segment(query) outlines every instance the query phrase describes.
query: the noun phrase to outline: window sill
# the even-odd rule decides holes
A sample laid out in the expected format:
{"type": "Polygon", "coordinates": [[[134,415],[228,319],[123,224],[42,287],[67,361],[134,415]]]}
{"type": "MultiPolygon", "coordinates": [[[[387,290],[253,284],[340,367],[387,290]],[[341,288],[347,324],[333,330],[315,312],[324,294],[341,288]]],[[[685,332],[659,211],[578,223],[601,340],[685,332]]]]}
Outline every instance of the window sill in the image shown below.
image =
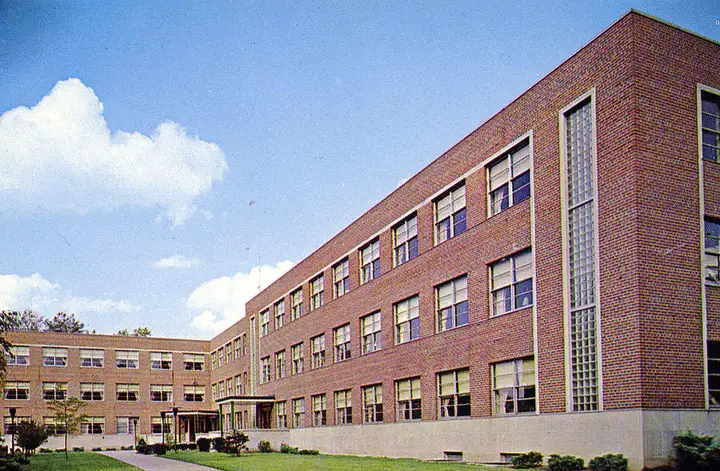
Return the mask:
{"type": "Polygon", "coordinates": [[[524,310],[533,308],[535,304],[529,304],[531,305],[520,307],[522,308],[517,308],[513,310],[507,311],[500,314],[494,314],[489,317],[491,319],[496,318],[500,318],[509,314],[510,314],[524,310]]]}
{"type": "Polygon", "coordinates": [[[468,322],[468,323],[450,328],[449,329],[441,330],[436,331],[436,334],[442,334],[448,332],[449,332],[466,327],[470,325],[470,322],[468,322]]]}

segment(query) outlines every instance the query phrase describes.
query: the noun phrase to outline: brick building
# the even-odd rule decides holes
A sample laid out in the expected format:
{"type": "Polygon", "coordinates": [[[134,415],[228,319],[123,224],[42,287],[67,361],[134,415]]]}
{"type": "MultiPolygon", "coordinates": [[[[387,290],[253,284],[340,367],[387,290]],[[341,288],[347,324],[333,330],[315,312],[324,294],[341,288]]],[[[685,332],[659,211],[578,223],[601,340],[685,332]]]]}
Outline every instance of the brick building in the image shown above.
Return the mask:
{"type": "MultiPolygon", "coordinates": [[[[123,342],[169,342],[164,346],[143,343],[142,350],[172,350],[174,367],[185,352],[210,353],[205,369],[175,383],[174,394],[195,375],[207,394],[197,412],[216,412],[219,429],[254,428],[253,441],[263,438],[327,452],[432,458],[463,456],[467,460],[498,461],[516,452],[534,450],[592,456],[609,452],[625,453],[634,468],[667,463],[671,437],[681,430],[720,431],[720,262],[720,48],[716,43],[632,10],[540,81],[246,304],[246,317],[207,343],[72,335],[72,342],[97,342],[97,348],[129,348],[123,342]]],[[[11,366],[8,381],[20,380],[24,370],[39,384],[50,367],[11,366]]],[[[47,345],[31,335],[11,338],[17,344],[47,345]]],[[[20,401],[5,399],[3,409],[20,401]]]]}

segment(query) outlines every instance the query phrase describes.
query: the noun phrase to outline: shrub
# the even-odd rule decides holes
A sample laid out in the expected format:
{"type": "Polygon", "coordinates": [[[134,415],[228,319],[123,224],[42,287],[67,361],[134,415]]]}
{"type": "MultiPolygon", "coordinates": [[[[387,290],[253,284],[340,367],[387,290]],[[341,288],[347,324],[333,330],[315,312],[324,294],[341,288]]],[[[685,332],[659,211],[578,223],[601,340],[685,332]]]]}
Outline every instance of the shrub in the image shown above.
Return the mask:
{"type": "Polygon", "coordinates": [[[39,451],[39,453],[52,453],[53,451],[53,450],[46,448],[41,448],[37,451],[39,451]]]}
{"type": "Polygon", "coordinates": [[[514,468],[518,468],[522,469],[527,468],[534,468],[542,466],[543,459],[543,455],[541,453],[534,451],[529,452],[520,454],[516,456],[512,457],[512,464],[514,468]]]}
{"type": "Polygon", "coordinates": [[[223,437],[216,437],[212,439],[213,447],[217,452],[223,452],[225,449],[225,438],[223,437]]]}
{"type": "Polygon", "coordinates": [[[303,455],[317,455],[319,454],[319,450],[306,449],[302,449],[298,451],[298,454],[303,455]]]}
{"type": "Polygon", "coordinates": [[[675,467],[677,471],[694,470],[714,470],[720,468],[720,446],[711,435],[699,435],[689,431],[673,438],[673,447],[676,453],[675,462],[675,467]]]}
{"type": "Polygon", "coordinates": [[[105,451],[115,451],[118,449],[115,447],[107,447],[106,446],[105,451]]]}
{"type": "Polygon", "coordinates": [[[210,451],[210,447],[211,441],[209,438],[199,438],[197,441],[197,446],[200,452],[208,452],[210,451]]]}
{"type": "Polygon", "coordinates": [[[259,451],[263,453],[269,453],[273,451],[272,447],[270,442],[266,440],[262,440],[258,442],[257,447],[258,451],[259,451]]]}
{"type": "Polygon", "coordinates": [[[57,453],[64,453],[65,451],[65,449],[63,448],[60,448],[53,450],[57,453]]]}
{"type": "Polygon", "coordinates": [[[628,459],[621,454],[606,454],[606,455],[595,457],[590,460],[588,466],[591,471],[627,471],[628,467],[628,459]]]}
{"type": "Polygon", "coordinates": [[[549,471],[575,471],[582,470],[584,466],[584,459],[570,455],[565,455],[551,454],[548,463],[548,467],[549,471]]]}
{"type": "Polygon", "coordinates": [[[83,452],[85,451],[84,447],[80,447],[77,446],[73,447],[72,446],[72,451],[75,452],[83,452]]]}
{"type": "Polygon", "coordinates": [[[90,450],[94,452],[101,451],[102,451],[102,447],[94,447],[90,450]]]}
{"type": "Polygon", "coordinates": [[[176,448],[182,451],[189,449],[188,448],[188,444],[178,444],[176,448]]]}
{"type": "Polygon", "coordinates": [[[196,450],[198,447],[197,443],[189,443],[188,445],[188,449],[191,450],[196,450]]]}
{"type": "Polygon", "coordinates": [[[18,446],[22,448],[25,455],[31,454],[39,447],[48,440],[48,434],[45,428],[33,420],[28,421],[22,421],[15,426],[16,442],[18,446]]]}
{"type": "Polygon", "coordinates": [[[6,454],[1,456],[0,457],[0,470],[7,471],[21,471],[21,463],[14,457],[6,454]]]}
{"type": "Polygon", "coordinates": [[[26,465],[30,463],[30,461],[26,454],[25,454],[21,452],[17,452],[14,457],[16,462],[20,464],[26,465]]]}
{"type": "Polygon", "coordinates": [[[153,454],[158,455],[165,455],[168,449],[168,445],[163,443],[154,443],[152,446],[152,450],[153,454]]]}
{"type": "Polygon", "coordinates": [[[224,445],[224,451],[228,453],[233,453],[239,455],[241,451],[247,451],[246,443],[249,441],[249,437],[245,433],[236,431],[227,436],[224,445]]]}
{"type": "Polygon", "coordinates": [[[281,443],[280,453],[297,454],[298,452],[298,448],[296,447],[292,447],[287,444],[283,443],[281,443]]]}

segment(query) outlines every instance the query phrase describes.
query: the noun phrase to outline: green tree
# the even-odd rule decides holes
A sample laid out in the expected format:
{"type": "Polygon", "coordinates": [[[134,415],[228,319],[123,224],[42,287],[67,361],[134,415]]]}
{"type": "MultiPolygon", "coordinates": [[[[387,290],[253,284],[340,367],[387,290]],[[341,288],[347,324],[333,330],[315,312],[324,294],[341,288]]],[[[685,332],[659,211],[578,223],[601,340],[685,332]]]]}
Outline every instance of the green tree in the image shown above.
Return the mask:
{"type": "Polygon", "coordinates": [[[21,447],[26,455],[30,455],[48,439],[48,434],[45,428],[33,420],[28,421],[22,421],[15,426],[15,432],[18,446],[21,447]]]}
{"type": "Polygon", "coordinates": [[[6,375],[7,360],[7,356],[10,352],[12,344],[5,338],[5,334],[9,331],[16,330],[17,324],[17,319],[11,314],[6,311],[0,311],[0,386],[3,383],[6,375]]]}
{"type": "Polygon", "coordinates": [[[8,330],[33,331],[42,331],[45,325],[45,320],[43,316],[29,309],[22,311],[1,311],[15,321],[14,322],[12,328],[8,330]]]}
{"type": "Polygon", "coordinates": [[[82,421],[86,420],[87,416],[81,413],[81,409],[85,406],[85,402],[74,396],[69,396],[62,400],[54,400],[49,403],[48,407],[54,414],[55,423],[58,428],[62,427],[64,430],[65,455],[67,459],[68,445],[68,435],[77,432],[82,421]]]}
{"type": "Polygon", "coordinates": [[[235,431],[227,436],[225,442],[225,451],[229,453],[234,453],[238,456],[242,450],[247,450],[246,444],[249,440],[249,438],[244,432],[235,431]]]}
{"type": "Polygon", "coordinates": [[[74,314],[68,314],[64,312],[58,312],[53,318],[45,321],[46,330],[53,332],[79,333],[83,333],[84,329],[84,324],[76,319],[74,314]]]}
{"type": "Polygon", "coordinates": [[[120,336],[129,336],[130,334],[127,329],[121,329],[123,330],[119,330],[115,335],[120,336]]]}
{"type": "Polygon", "coordinates": [[[147,327],[138,327],[138,328],[133,329],[132,336],[139,337],[148,337],[152,335],[151,330],[147,327]]]}

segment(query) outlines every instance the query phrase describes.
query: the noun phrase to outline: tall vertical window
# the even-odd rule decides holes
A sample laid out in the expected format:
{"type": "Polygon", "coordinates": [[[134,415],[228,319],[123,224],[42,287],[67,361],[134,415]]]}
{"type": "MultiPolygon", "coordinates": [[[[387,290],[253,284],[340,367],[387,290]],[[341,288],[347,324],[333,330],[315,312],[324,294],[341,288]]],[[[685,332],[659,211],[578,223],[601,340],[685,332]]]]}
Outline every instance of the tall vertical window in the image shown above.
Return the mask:
{"type": "Polygon", "coordinates": [[[104,364],[104,350],[80,349],[79,353],[80,357],[80,366],[84,367],[103,368],[104,364]]]}
{"type": "Polygon", "coordinates": [[[205,354],[200,354],[184,353],[183,356],[184,369],[186,370],[203,371],[205,363],[204,364],[205,354]]]}
{"type": "Polygon", "coordinates": [[[130,351],[116,350],[116,367],[123,369],[137,369],[139,364],[139,351],[130,351]]]}
{"type": "Polygon", "coordinates": [[[274,309],[275,329],[276,330],[284,326],[285,322],[285,303],[284,299],[274,304],[273,311],[274,309]]]}
{"type": "Polygon", "coordinates": [[[267,309],[260,313],[259,318],[260,323],[259,334],[260,337],[266,336],[269,332],[270,317],[269,310],[267,309]]]}
{"type": "Polygon", "coordinates": [[[438,393],[440,417],[445,418],[449,417],[470,416],[471,400],[469,386],[469,368],[439,373],[438,376],[438,393]]]}
{"type": "Polygon", "coordinates": [[[352,413],[351,394],[351,390],[335,391],[335,399],[336,425],[352,424],[352,413]]]}
{"type": "Polygon", "coordinates": [[[393,265],[397,266],[414,258],[418,255],[418,242],[417,219],[417,215],[414,214],[395,226],[392,231],[393,243],[393,265]]]}
{"type": "Polygon", "coordinates": [[[67,382],[43,382],[43,400],[63,400],[67,396],[68,386],[67,382]]]}
{"type": "Polygon", "coordinates": [[[381,339],[381,311],[360,318],[362,343],[362,354],[365,354],[380,350],[382,348],[381,339]]]}
{"type": "Polygon", "coordinates": [[[360,284],[363,284],[380,276],[380,250],[379,239],[376,239],[361,248],[359,253],[360,257],[360,284]]]}
{"type": "Polygon", "coordinates": [[[172,352],[150,352],[150,359],[151,369],[162,370],[167,370],[172,369],[172,352]]]}
{"type": "Polygon", "coordinates": [[[333,279],[333,290],[334,298],[338,298],[348,292],[350,287],[349,268],[349,260],[346,258],[332,267],[333,279]]]}
{"type": "Polygon", "coordinates": [[[530,357],[494,364],[492,368],[493,376],[494,415],[501,415],[534,412],[536,408],[535,362],[533,357],[530,357]]]}
{"type": "Polygon", "coordinates": [[[150,400],[154,402],[172,402],[172,395],[173,389],[172,385],[168,384],[150,384],[150,400]]]}
{"type": "Polygon", "coordinates": [[[465,182],[462,183],[444,194],[434,202],[435,230],[435,241],[436,245],[441,243],[464,232],[467,228],[466,213],[466,195],[465,182]]]}
{"type": "Polygon", "coordinates": [[[261,359],[261,384],[271,382],[271,373],[270,356],[261,359]]]}
{"type": "Polygon", "coordinates": [[[375,385],[366,386],[362,388],[362,391],[363,421],[366,423],[383,422],[383,409],[382,388],[382,384],[377,384],[375,385]]]}
{"type": "Polygon", "coordinates": [[[80,399],[84,401],[104,401],[104,396],[105,389],[103,383],[84,383],[80,382],[80,399]]]}
{"type": "Polygon", "coordinates": [[[350,324],[345,325],[334,329],[335,360],[335,362],[345,361],[351,357],[350,338],[350,324]]]}
{"type": "Polygon", "coordinates": [[[29,399],[30,391],[30,382],[23,382],[9,381],[5,383],[3,390],[4,392],[4,398],[10,400],[25,400],[29,399]]]}
{"type": "Polygon", "coordinates": [[[42,347],[43,361],[43,365],[46,366],[63,366],[63,367],[67,365],[67,348],[62,348],[42,347]]]}
{"type": "Polygon", "coordinates": [[[468,324],[467,276],[460,277],[440,285],[435,288],[437,331],[442,332],[450,329],[468,324]]]}
{"type": "Polygon", "coordinates": [[[595,191],[595,161],[593,141],[593,114],[591,100],[587,99],[564,114],[567,205],[567,257],[569,280],[570,355],[571,365],[572,409],[576,411],[593,411],[599,408],[596,293],[596,267],[595,252],[596,248],[595,191]]]}
{"type": "Polygon", "coordinates": [[[7,357],[7,365],[16,365],[25,366],[29,365],[30,361],[30,352],[28,346],[12,346],[9,351],[9,355],[7,357]]]}
{"type": "Polygon", "coordinates": [[[533,302],[533,279],[532,254],[531,250],[526,250],[493,263],[490,268],[491,274],[491,293],[492,315],[496,316],[504,313],[531,306],[533,302]]]}
{"type": "Polygon", "coordinates": [[[217,354],[216,352],[212,352],[211,355],[211,370],[213,370],[216,368],[217,364],[216,360],[217,354]]]}
{"type": "Polygon", "coordinates": [[[720,408],[720,342],[714,341],[708,341],[707,344],[708,377],[709,399],[709,405],[713,408],[720,408]]]}
{"type": "Polygon", "coordinates": [[[225,382],[226,386],[226,397],[232,396],[233,394],[233,385],[232,378],[228,378],[225,382]]]}
{"type": "Polygon", "coordinates": [[[292,374],[294,375],[302,373],[304,368],[303,347],[302,342],[291,347],[292,361],[292,374]]]}
{"type": "Polygon", "coordinates": [[[311,338],[311,365],[313,369],[318,368],[325,366],[325,336],[326,335],[322,334],[315,337],[311,338]]]}
{"type": "Polygon", "coordinates": [[[321,274],[310,281],[310,310],[314,310],[324,305],[324,278],[322,274],[321,274]]]}
{"type": "Polygon", "coordinates": [[[720,162],[720,97],[705,91],[701,92],[702,102],[702,154],[704,159],[716,162],[720,162]]]}
{"type": "Polygon", "coordinates": [[[233,344],[234,352],[234,356],[235,360],[239,359],[241,356],[241,344],[239,336],[238,338],[234,339],[233,344]]]}
{"type": "Polygon", "coordinates": [[[116,386],[116,401],[138,401],[139,397],[139,384],[135,384],[118,383],[116,386]]]}
{"type": "Polygon", "coordinates": [[[705,217],[704,223],[705,243],[705,251],[703,259],[705,284],[720,285],[720,220],[705,217]]]}
{"type": "Polygon", "coordinates": [[[327,417],[326,394],[319,394],[311,397],[312,404],[313,420],[313,427],[323,426],[327,425],[327,417]]]}
{"type": "Polygon", "coordinates": [[[488,167],[489,198],[489,216],[494,215],[530,197],[530,166],[531,162],[529,142],[525,141],[518,147],[505,154],[488,167]]]}
{"type": "Polygon", "coordinates": [[[243,395],[244,393],[242,382],[242,376],[240,375],[236,375],[235,378],[235,382],[236,394],[239,395],[243,395]]]}
{"type": "Polygon", "coordinates": [[[224,347],[220,347],[217,351],[217,365],[218,367],[222,367],[224,363],[224,347]]]}
{"type": "Polygon", "coordinates": [[[419,338],[420,334],[419,303],[419,296],[413,296],[394,305],[395,329],[396,344],[404,343],[419,338]]]}
{"type": "Polygon", "coordinates": [[[276,428],[287,428],[287,401],[275,402],[276,420],[276,428]]]}
{"type": "Polygon", "coordinates": [[[285,377],[286,373],[286,369],[285,350],[280,351],[275,353],[275,363],[276,379],[280,379],[285,377]]]}
{"type": "Polygon", "coordinates": [[[299,428],[304,426],[305,404],[304,398],[297,398],[292,400],[293,416],[293,427],[299,428]]]}
{"type": "Polygon", "coordinates": [[[421,402],[420,377],[395,381],[397,417],[398,420],[417,420],[421,419],[421,402]]]}
{"type": "Polygon", "coordinates": [[[232,342],[229,343],[225,345],[226,364],[230,364],[232,362],[233,358],[232,342]]]}
{"type": "Polygon", "coordinates": [[[291,304],[291,322],[297,319],[303,315],[303,301],[302,288],[299,288],[290,294],[291,304]]]}

